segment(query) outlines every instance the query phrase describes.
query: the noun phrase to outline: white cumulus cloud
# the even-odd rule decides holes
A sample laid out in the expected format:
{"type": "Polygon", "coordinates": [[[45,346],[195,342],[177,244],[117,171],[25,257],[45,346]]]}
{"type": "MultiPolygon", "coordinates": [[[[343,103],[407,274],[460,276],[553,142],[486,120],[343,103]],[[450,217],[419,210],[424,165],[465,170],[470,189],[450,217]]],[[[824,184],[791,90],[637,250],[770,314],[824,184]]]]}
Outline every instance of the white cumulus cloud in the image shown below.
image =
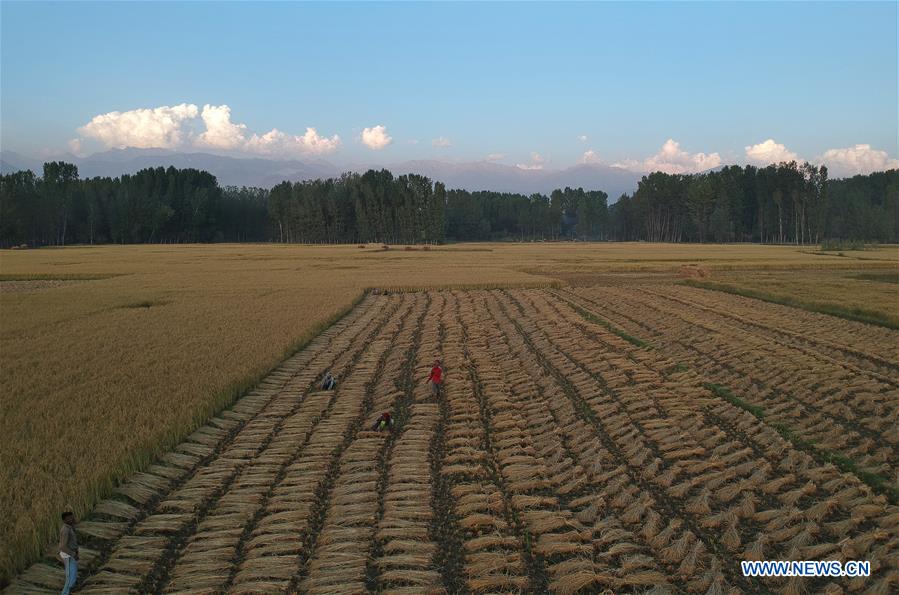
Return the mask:
{"type": "Polygon", "coordinates": [[[872,172],[899,168],[899,160],[889,157],[886,151],[874,149],[868,144],[858,144],[851,147],[826,150],[823,155],[817,158],[816,162],[827,166],[831,177],[847,177],[859,174],[868,174],[872,172]]]}
{"type": "Polygon", "coordinates": [[[491,162],[495,161],[499,161],[505,158],[506,155],[503,153],[491,153],[491,154],[486,155],[485,160],[491,162]]]}
{"type": "Polygon", "coordinates": [[[531,155],[531,159],[530,163],[521,164],[517,164],[517,167],[524,170],[542,170],[544,166],[545,162],[545,158],[538,153],[534,152],[531,155]]]}
{"type": "Polygon", "coordinates": [[[287,134],[275,128],[262,135],[255,134],[247,140],[244,146],[245,150],[252,152],[269,155],[282,153],[293,154],[328,154],[338,149],[341,143],[339,136],[335,134],[331,137],[322,137],[315,128],[309,127],[303,136],[287,134]]]}
{"type": "Polygon", "coordinates": [[[166,106],[150,109],[137,109],[123,112],[115,111],[96,116],[78,130],[81,135],[99,140],[108,147],[117,148],[133,147],[142,148],[176,148],[183,144],[190,134],[188,124],[198,116],[199,110],[195,104],[182,103],[174,106],[166,106]]]}
{"type": "Polygon", "coordinates": [[[581,142],[586,142],[588,139],[589,138],[585,135],[579,135],[578,138],[581,142]]]}
{"type": "Polygon", "coordinates": [[[672,174],[696,173],[717,167],[722,163],[719,153],[690,153],[680,148],[679,143],[669,138],[663,145],[659,152],[641,161],[630,159],[623,160],[613,164],[613,166],[638,172],[650,172],[659,171],[672,174]]]}
{"type": "Polygon", "coordinates": [[[591,149],[584,152],[582,156],[581,163],[586,164],[596,164],[603,163],[598,153],[597,153],[591,149]]]}
{"type": "MultiPolygon", "coordinates": [[[[182,149],[196,147],[264,154],[321,154],[330,153],[338,149],[341,143],[340,137],[336,134],[330,137],[321,136],[314,127],[308,127],[304,135],[290,135],[275,128],[264,134],[251,133],[245,124],[231,121],[231,108],[227,105],[204,105],[202,111],[194,104],[184,103],[173,107],[165,106],[148,109],[137,109],[124,112],[112,112],[96,116],[87,124],[77,130],[85,137],[97,139],[108,147],[117,148],[128,147],[182,149]],[[194,125],[202,123],[202,133],[194,135],[194,125]]],[[[69,143],[74,153],[81,149],[81,139],[74,139],[69,143]]]]}
{"type": "Polygon", "coordinates": [[[386,126],[382,125],[378,125],[368,128],[364,128],[361,134],[361,142],[372,150],[380,150],[392,143],[392,137],[387,134],[386,126]]]}
{"type": "Polygon", "coordinates": [[[432,140],[432,146],[436,148],[447,148],[452,146],[451,141],[447,138],[441,136],[432,140]]]}
{"type": "Polygon", "coordinates": [[[763,166],[785,162],[796,161],[800,161],[797,154],[787,149],[783,144],[777,143],[770,138],[761,143],[745,147],[745,154],[748,162],[756,165],[763,166]]]}
{"type": "Polygon", "coordinates": [[[242,146],[246,141],[247,126],[243,124],[236,124],[231,122],[231,111],[229,105],[214,106],[207,103],[202,110],[201,117],[206,129],[197,139],[198,145],[221,149],[232,149],[242,146]]]}

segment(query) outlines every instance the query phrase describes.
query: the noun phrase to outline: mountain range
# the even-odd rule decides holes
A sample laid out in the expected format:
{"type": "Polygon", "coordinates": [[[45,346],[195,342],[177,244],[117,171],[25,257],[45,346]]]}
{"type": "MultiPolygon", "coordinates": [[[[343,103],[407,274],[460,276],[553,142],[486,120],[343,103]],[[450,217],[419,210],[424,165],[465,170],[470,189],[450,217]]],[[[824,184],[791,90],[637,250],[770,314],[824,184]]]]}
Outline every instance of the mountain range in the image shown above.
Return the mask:
{"type": "MultiPolygon", "coordinates": [[[[238,157],[206,153],[186,153],[155,149],[128,149],[109,150],[83,158],[68,154],[52,158],[77,164],[81,178],[100,176],[115,177],[150,167],[197,168],[214,174],[221,185],[250,186],[269,188],[283,181],[299,181],[340,176],[345,171],[361,172],[373,168],[386,168],[396,175],[415,173],[443,182],[449,189],[484,190],[529,194],[537,192],[547,194],[557,188],[571,187],[605,191],[612,202],[622,194],[634,192],[641,174],[601,164],[580,164],[563,169],[525,169],[489,161],[467,162],[451,162],[435,160],[416,160],[384,165],[370,164],[340,167],[323,160],[298,161],[251,157],[238,157]]],[[[29,168],[40,175],[43,161],[3,150],[0,154],[0,173],[4,174],[29,168]]]]}

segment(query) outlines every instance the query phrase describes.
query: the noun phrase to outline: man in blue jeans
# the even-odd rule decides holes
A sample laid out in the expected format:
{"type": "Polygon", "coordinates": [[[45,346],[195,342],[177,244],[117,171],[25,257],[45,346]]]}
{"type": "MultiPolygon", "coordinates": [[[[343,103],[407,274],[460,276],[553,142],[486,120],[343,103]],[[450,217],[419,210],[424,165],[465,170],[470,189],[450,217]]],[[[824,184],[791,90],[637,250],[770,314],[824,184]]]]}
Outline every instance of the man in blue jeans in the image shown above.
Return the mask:
{"type": "Polygon", "coordinates": [[[75,515],[71,511],[67,511],[62,514],[63,523],[60,529],[60,535],[58,547],[59,551],[59,555],[63,562],[65,567],[65,582],[62,595],[67,595],[69,594],[77,579],[78,544],[74,526],[76,523],[75,515]]]}

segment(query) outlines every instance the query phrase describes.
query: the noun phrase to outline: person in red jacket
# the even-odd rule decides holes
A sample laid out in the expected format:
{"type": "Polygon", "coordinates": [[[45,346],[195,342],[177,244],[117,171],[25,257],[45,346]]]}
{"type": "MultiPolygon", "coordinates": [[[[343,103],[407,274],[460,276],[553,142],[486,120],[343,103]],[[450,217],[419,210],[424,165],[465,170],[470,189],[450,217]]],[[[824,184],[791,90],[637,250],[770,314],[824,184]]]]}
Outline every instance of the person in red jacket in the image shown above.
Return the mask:
{"type": "Polygon", "coordinates": [[[442,368],[439,359],[435,359],[434,363],[427,381],[431,383],[431,392],[433,396],[437,396],[439,394],[440,386],[442,379],[442,368]]]}

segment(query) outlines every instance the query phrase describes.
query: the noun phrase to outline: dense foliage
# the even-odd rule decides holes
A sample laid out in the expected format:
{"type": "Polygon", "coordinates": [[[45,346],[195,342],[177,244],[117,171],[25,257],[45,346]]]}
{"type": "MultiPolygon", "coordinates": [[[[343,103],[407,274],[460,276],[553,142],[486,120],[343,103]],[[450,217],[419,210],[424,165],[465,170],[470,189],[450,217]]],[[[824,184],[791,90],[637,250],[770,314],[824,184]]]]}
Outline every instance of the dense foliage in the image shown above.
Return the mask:
{"type": "Polygon", "coordinates": [[[603,239],[607,236],[608,222],[607,194],[600,191],[585,192],[582,188],[553,191],[550,197],[540,194],[524,195],[485,191],[473,192],[462,190],[453,190],[448,193],[446,210],[447,214],[446,234],[449,239],[462,241],[495,240],[532,240],[555,239],[563,237],[578,237],[584,239],[603,239]]]}
{"type": "Polygon", "coordinates": [[[21,171],[0,177],[0,244],[50,245],[112,243],[193,242],[267,240],[266,192],[253,189],[221,189],[212,174],[194,169],[154,168],[115,178],[79,179],[76,166],[60,162],[44,164],[43,177],[39,178],[29,171],[21,171]]]}
{"type": "Polygon", "coordinates": [[[831,181],[828,185],[827,220],[827,237],[837,239],[864,240],[872,240],[884,242],[899,242],[899,170],[891,170],[886,172],[875,172],[865,176],[859,175],[849,178],[831,181]]]}
{"type": "Polygon", "coordinates": [[[294,183],[284,182],[272,188],[268,200],[268,210],[271,223],[270,237],[273,241],[300,243],[376,242],[399,243],[431,243],[444,241],[444,213],[446,202],[446,192],[443,184],[418,175],[406,175],[395,177],[387,170],[370,170],[363,174],[346,174],[337,179],[319,180],[294,183]]]}
{"type": "Polygon", "coordinates": [[[194,169],[154,168],[115,178],[80,179],[75,165],[59,162],[46,163],[41,178],[26,170],[0,177],[0,246],[114,243],[271,241],[294,243],[430,243],[447,241],[571,239],[680,242],[819,243],[828,239],[899,242],[899,169],[839,180],[829,180],[826,168],[792,162],[762,168],[731,166],[705,174],[685,175],[654,172],[643,177],[633,195],[623,195],[610,207],[605,192],[567,188],[530,196],[487,191],[446,190],[443,184],[415,174],[396,177],[386,170],[352,173],[333,179],[279,184],[271,189],[220,187],[212,174],[194,169]]]}
{"type": "Polygon", "coordinates": [[[829,182],[827,168],[792,162],[760,168],[752,166],[730,166],[711,173],[692,175],[674,175],[657,172],[644,176],[633,196],[624,195],[610,208],[611,234],[614,239],[623,240],[714,242],[746,242],[816,244],[833,238],[887,242],[899,242],[899,169],[829,182]]]}

